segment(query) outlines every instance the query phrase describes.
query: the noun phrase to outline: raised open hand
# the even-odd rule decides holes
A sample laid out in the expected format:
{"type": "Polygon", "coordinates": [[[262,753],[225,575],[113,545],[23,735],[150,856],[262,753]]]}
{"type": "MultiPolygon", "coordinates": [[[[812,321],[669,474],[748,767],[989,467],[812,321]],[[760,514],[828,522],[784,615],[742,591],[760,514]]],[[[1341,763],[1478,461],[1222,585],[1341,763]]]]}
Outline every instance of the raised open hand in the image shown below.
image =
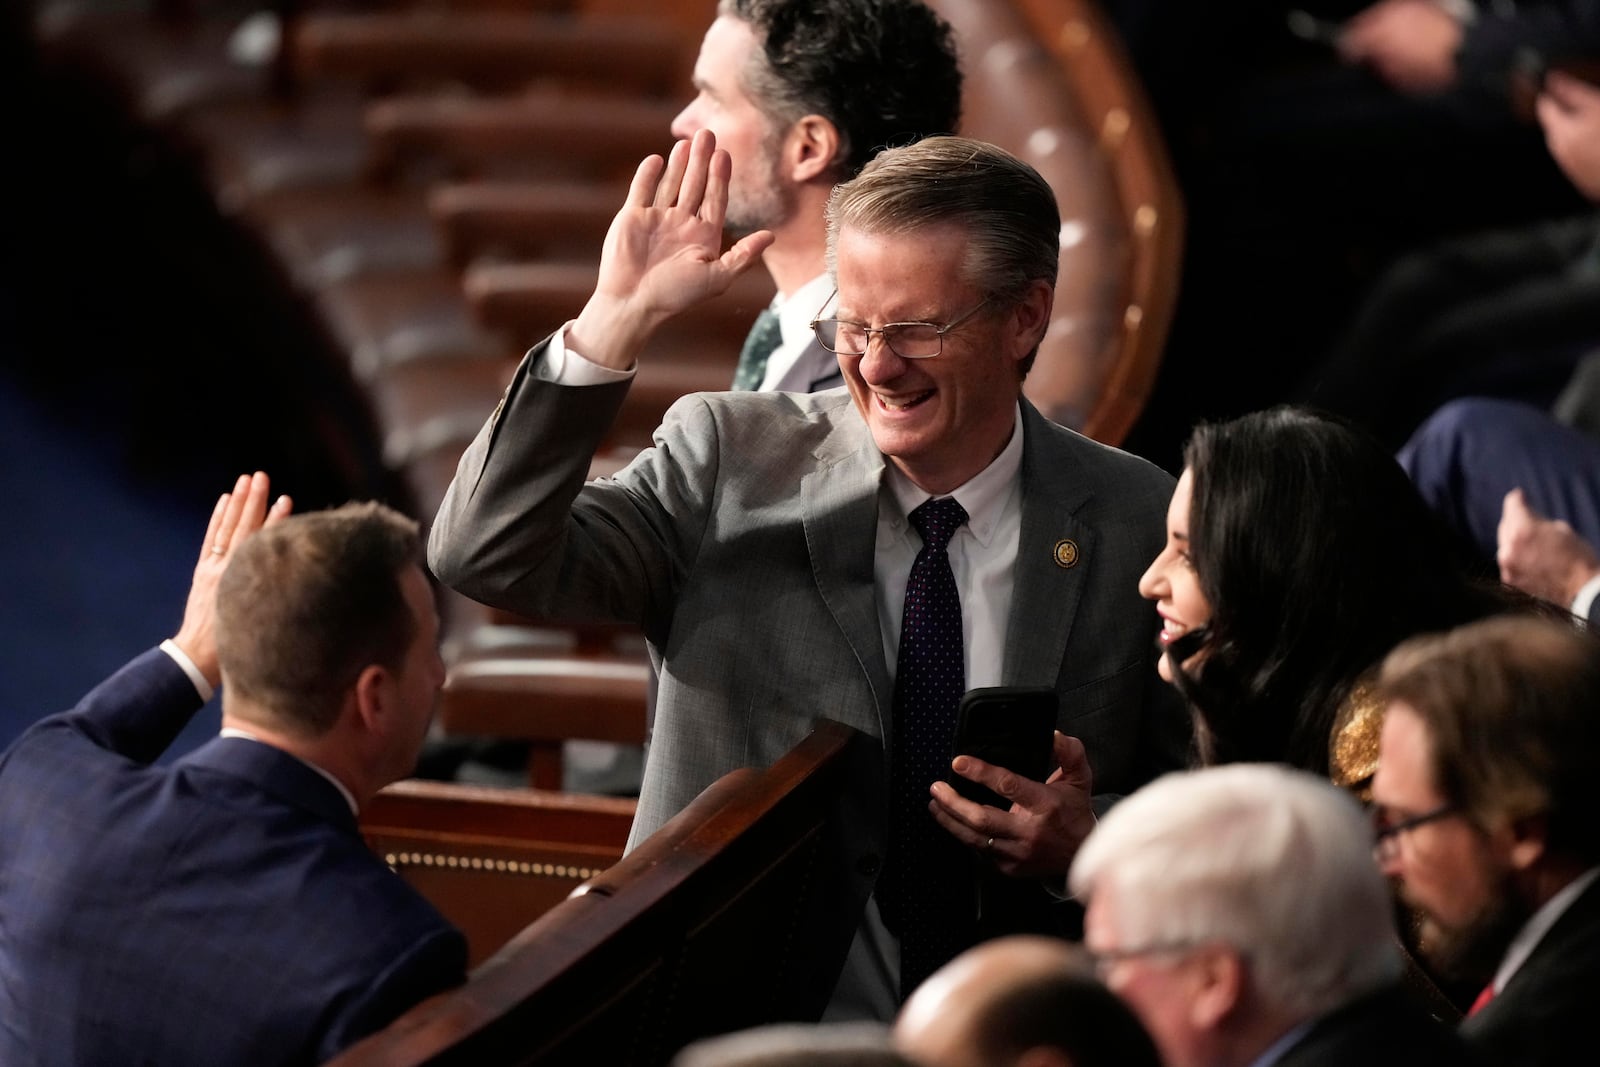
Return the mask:
{"type": "Polygon", "coordinates": [[[292,501],[286,495],[269,504],[270,481],[264,472],[238,477],[232,491],[221,496],[215,504],[201,548],[180,629],[173,640],[215,687],[220,681],[220,669],[217,658],[215,628],[215,603],[217,587],[233,548],[261,528],[283,520],[292,511],[292,501]]]}
{"type": "Polygon", "coordinates": [[[590,361],[617,369],[629,368],[651,333],[671,316],[726,290],[736,277],[755,262],[774,239],[768,230],[749,234],[722,253],[722,234],[732,162],[709,130],[699,130],[690,141],[678,141],[665,161],[653,154],[642,162],[633,178],[625,205],[614,219],[605,242],[596,290],[572,327],[567,342],[590,361]]]}

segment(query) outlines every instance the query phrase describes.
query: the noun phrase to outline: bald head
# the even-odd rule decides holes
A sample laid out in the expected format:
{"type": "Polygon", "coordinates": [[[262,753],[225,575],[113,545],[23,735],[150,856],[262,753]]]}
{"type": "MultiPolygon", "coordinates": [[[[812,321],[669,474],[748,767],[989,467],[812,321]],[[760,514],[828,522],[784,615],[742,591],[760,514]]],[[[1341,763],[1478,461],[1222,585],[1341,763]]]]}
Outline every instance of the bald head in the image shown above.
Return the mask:
{"type": "Polygon", "coordinates": [[[894,1044],[926,1067],[1102,1067],[1160,1067],[1154,1045],[1130,1011],[1095,979],[1091,961],[1079,946],[1053,937],[1018,935],[985,942],[960,955],[930,977],[909,998],[893,1027],[894,1044]]]}

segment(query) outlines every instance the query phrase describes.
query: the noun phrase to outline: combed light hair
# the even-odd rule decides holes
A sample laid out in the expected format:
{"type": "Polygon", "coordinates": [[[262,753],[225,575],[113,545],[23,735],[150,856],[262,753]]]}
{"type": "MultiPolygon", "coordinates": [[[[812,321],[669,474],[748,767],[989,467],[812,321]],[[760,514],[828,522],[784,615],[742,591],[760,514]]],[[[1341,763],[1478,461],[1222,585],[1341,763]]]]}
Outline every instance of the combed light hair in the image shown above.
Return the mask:
{"type": "Polygon", "coordinates": [[[1301,1019],[1322,1014],[1398,976],[1400,970],[1391,894],[1373,859],[1371,826],[1355,800],[1323,778],[1281,765],[1243,763],[1166,775],[1117,803],[1087,839],[1070,870],[1070,889],[1081,901],[1100,891],[1111,895],[1120,946],[1225,943],[1246,958],[1258,996],[1301,1019]]]}
{"type": "MultiPolygon", "coordinates": [[[[935,136],[879,153],[855,178],[835,186],[826,208],[828,272],[837,279],[839,234],[845,228],[872,235],[904,235],[936,226],[952,226],[961,230],[962,280],[1000,309],[1020,303],[1037,280],[1055,285],[1060,262],[1060,209],[1051,186],[1032,166],[996,145],[959,136],[935,136]]],[[[1037,355],[1037,347],[1018,367],[1025,376],[1037,355]]]]}
{"type": "Polygon", "coordinates": [[[1001,304],[1021,300],[1036,279],[1055,283],[1059,269],[1060,209],[1052,188],[1033,167],[998,146],[965,137],[935,136],[879,153],[854,179],[836,186],[827,206],[827,260],[830,273],[837,275],[837,238],[842,227],[872,234],[904,234],[937,225],[956,225],[965,232],[964,280],[993,300],[1001,304]]]}
{"type": "Polygon", "coordinates": [[[271,726],[303,736],[320,736],[335,724],[348,689],[366,667],[374,664],[399,669],[418,628],[400,579],[406,566],[421,566],[423,549],[416,520],[370,500],[294,516],[252,534],[233,553],[217,591],[217,648],[224,681],[224,704],[238,711],[231,698],[248,701],[254,714],[272,716],[271,726]]]}

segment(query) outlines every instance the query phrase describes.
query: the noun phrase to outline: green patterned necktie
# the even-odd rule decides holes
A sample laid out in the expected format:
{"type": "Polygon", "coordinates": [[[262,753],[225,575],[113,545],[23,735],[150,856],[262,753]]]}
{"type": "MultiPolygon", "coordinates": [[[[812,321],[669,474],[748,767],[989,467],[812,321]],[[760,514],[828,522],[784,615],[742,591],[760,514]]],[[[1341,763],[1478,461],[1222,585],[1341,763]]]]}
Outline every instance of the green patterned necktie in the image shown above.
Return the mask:
{"type": "Polygon", "coordinates": [[[758,390],[764,378],[768,358],[781,342],[781,331],[777,314],[769,308],[762,311],[756,320],[743,345],[732,386],[733,390],[750,391],[758,390]]]}

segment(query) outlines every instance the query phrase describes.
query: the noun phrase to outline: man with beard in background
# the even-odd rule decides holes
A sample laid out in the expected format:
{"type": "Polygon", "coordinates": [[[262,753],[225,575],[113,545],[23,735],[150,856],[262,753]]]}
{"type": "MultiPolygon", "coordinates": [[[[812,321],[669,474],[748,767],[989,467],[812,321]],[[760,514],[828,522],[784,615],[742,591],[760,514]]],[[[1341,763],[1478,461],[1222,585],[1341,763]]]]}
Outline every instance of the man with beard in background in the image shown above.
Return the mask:
{"type": "Polygon", "coordinates": [[[1528,1067],[1571,1062],[1572,1050],[1585,1046],[1593,1030],[1593,1007],[1600,999],[1600,704],[1600,643],[1588,632],[1547,618],[1497,618],[1405,643],[1387,658],[1378,685],[1387,707],[1373,792],[1377,860],[1421,918],[1421,949],[1441,975],[1486,983],[1461,1025],[1462,1034],[1490,1061],[1528,1067]]]}

